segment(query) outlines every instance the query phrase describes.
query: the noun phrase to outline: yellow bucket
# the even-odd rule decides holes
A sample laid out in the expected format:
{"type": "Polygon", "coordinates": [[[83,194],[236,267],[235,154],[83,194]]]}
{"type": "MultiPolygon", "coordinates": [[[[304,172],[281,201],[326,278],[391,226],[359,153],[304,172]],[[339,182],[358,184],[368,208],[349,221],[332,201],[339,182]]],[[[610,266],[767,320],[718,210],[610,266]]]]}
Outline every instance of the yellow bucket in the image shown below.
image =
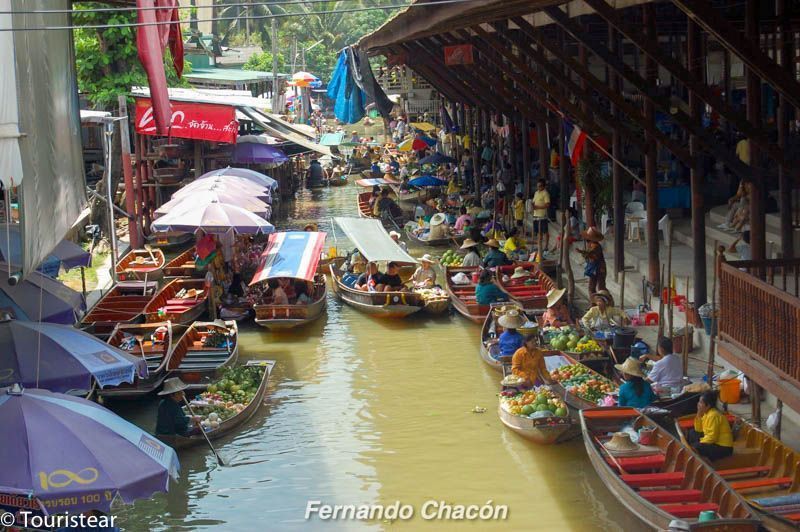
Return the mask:
{"type": "Polygon", "coordinates": [[[335,246],[331,246],[328,251],[328,257],[330,258],[334,258],[338,256],[337,253],[337,249],[335,246]]]}
{"type": "Polygon", "coordinates": [[[740,399],[741,381],[736,378],[732,379],[719,380],[719,399],[723,402],[729,404],[734,404],[738,403],[740,399]]]}

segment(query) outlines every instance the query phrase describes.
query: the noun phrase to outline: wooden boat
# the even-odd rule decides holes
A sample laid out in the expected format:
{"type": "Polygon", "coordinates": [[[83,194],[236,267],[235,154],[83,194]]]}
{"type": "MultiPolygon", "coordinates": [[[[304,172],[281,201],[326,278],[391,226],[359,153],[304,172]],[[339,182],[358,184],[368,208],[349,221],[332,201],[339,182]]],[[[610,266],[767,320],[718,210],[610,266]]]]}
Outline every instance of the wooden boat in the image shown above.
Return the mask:
{"type": "Polygon", "coordinates": [[[236,322],[231,320],[226,321],[218,320],[214,322],[196,322],[189,326],[177,342],[167,368],[170,375],[179,377],[186,383],[195,388],[207,385],[207,381],[217,376],[221,368],[234,364],[238,357],[238,327],[236,322]],[[223,347],[205,346],[204,342],[209,335],[215,332],[229,335],[229,343],[223,347]]]}
{"type": "Polygon", "coordinates": [[[580,412],[581,427],[585,445],[591,462],[604,484],[628,509],[645,524],[657,530],[666,530],[673,519],[686,521],[692,531],[758,531],[761,523],[742,497],[706,463],[666,430],[635,409],[614,407],[610,408],[591,408],[580,412]],[[642,427],[654,427],[652,443],[624,456],[619,453],[613,458],[602,445],[610,433],[621,431],[626,426],[632,426],[635,432],[642,427]],[[714,511],[717,515],[717,519],[700,523],[697,518],[702,511],[714,511]]]}
{"type": "Polygon", "coordinates": [[[329,265],[333,264],[337,268],[335,269],[340,269],[342,264],[346,261],[346,257],[337,257],[339,256],[322,259],[320,260],[317,266],[317,273],[327,275],[330,271],[329,265]]]}
{"type": "MultiPolygon", "coordinates": [[[[550,386],[554,393],[559,397],[563,397],[568,406],[576,410],[581,410],[596,407],[596,404],[568,391],[560,382],[554,381],[550,386]]],[[[559,356],[563,358],[567,365],[579,364],[580,362],[571,356],[565,353],[554,351],[551,356],[559,356]]],[[[601,374],[585,364],[583,364],[591,375],[596,378],[604,378],[601,374]]]]}
{"type": "Polygon", "coordinates": [[[319,318],[325,312],[327,300],[326,281],[323,275],[317,274],[314,281],[313,301],[307,305],[301,304],[278,305],[266,304],[257,304],[253,306],[255,313],[255,322],[259,325],[274,330],[289,329],[307,324],[319,318]]]}
{"type": "MultiPolygon", "coordinates": [[[[259,366],[264,368],[262,378],[254,396],[241,412],[220,423],[218,428],[206,431],[206,434],[210,440],[215,440],[229,433],[251,419],[264,401],[269,377],[276,362],[269,360],[248,360],[245,366],[259,366]]],[[[189,436],[169,435],[158,435],[159,440],[176,449],[180,449],[205,444],[206,440],[202,434],[194,434],[189,436]]]]}
{"type": "Polygon", "coordinates": [[[347,173],[337,177],[332,177],[327,180],[328,185],[336,187],[341,186],[347,185],[348,181],[348,177],[347,173]]]}
{"type": "Polygon", "coordinates": [[[535,419],[514,415],[505,411],[500,404],[498,407],[498,414],[502,423],[511,430],[523,437],[536,443],[544,445],[553,444],[566,439],[568,434],[572,432],[576,425],[570,417],[557,417],[555,416],[535,419]]]}
{"type": "Polygon", "coordinates": [[[190,244],[194,239],[194,235],[190,233],[180,232],[173,232],[159,232],[148,235],[145,238],[148,244],[154,247],[159,248],[165,251],[170,251],[182,248],[190,244]]]}
{"type": "Polygon", "coordinates": [[[423,306],[421,295],[411,292],[369,292],[353,289],[343,283],[337,271],[330,265],[330,275],[334,282],[334,292],[343,302],[367,314],[383,318],[403,318],[421,310],[423,306]]]}
{"type": "Polygon", "coordinates": [[[99,389],[96,394],[105,399],[131,399],[140,398],[155,392],[161,385],[167,374],[166,370],[173,351],[172,338],[172,325],[169,321],[165,322],[138,324],[120,324],[115,327],[109,336],[107,343],[123,350],[135,356],[141,356],[146,360],[148,372],[147,378],[137,378],[133,384],[124,383],[114,387],[99,389]],[[154,334],[158,329],[163,327],[166,331],[162,341],[154,341],[154,334]],[[131,345],[130,341],[131,337],[135,340],[131,345]]]}
{"type": "Polygon", "coordinates": [[[154,280],[146,283],[139,281],[123,281],[116,284],[85,314],[79,323],[79,328],[99,337],[107,337],[117,324],[124,324],[139,323],[144,320],[143,313],[146,306],[155,295],[158,285],[154,280]]]}
{"type": "Polygon", "coordinates": [[[452,277],[459,273],[465,273],[471,281],[473,273],[478,271],[479,267],[445,267],[445,273],[446,289],[450,297],[450,301],[458,313],[475,323],[483,323],[490,309],[489,305],[478,305],[475,298],[475,284],[471,283],[463,285],[453,284],[452,277]]]}
{"type": "Polygon", "coordinates": [[[177,278],[168,282],[144,308],[145,322],[170,321],[177,324],[188,325],[198,319],[207,309],[208,292],[204,279],[195,279],[177,278]],[[190,297],[193,292],[195,296],[190,297]]]}
{"type": "Polygon", "coordinates": [[[499,358],[500,351],[498,341],[499,333],[495,313],[490,311],[486,315],[482,328],[481,333],[480,356],[483,361],[492,368],[498,371],[503,371],[503,365],[499,358]]]}
{"type": "Polygon", "coordinates": [[[116,266],[116,270],[117,278],[121,281],[144,280],[159,280],[163,275],[163,270],[166,263],[164,253],[161,249],[155,248],[150,251],[143,249],[131,250],[119,260],[116,266]]]}
{"type": "Polygon", "coordinates": [[[391,187],[397,197],[397,201],[400,203],[409,203],[415,205],[435,196],[430,195],[429,191],[425,189],[418,189],[406,191],[407,190],[401,190],[399,185],[392,184],[391,187]]]}
{"type": "MultiPolygon", "coordinates": [[[[711,463],[717,474],[728,481],[733,489],[737,490],[757,512],[770,530],[787,531],[800,529],[800,453],[739,417],[728,414],[734,433],[734,454],[711,463]]],[[[694,415],[688,415],[676,420],[675,425],[682,440],[686,443],[685,435],[688,430],[693,427],[694,415]]]]}
{"type": "Polygon", "coordinates": [[[373,209],[370,207],[369,202],[372,194],[369,190],[368,192],[359,193],[357,196],[357,200],[358,212],[360,217],[369,218],[380,218],[374,214],[373,209]]]}
{"type": "Polygon", "coordinates": [[[526,309],[542,309],[546,308],[547,300],[546,293],[555,287],[552,279],[541,271],[535,263],[531,262],[522,262],[511,265],[503,266],[496,268],[497,284],[510,298],[521,306],[526,309]],[[521,267],[530,272],[531,276],[523,280],[534,279],[534,284],[515,283],[516,280],[503,281],[504,276],[511,277],[516,267],[521,267]]]}
{"type": "Polygon", "coordinates": [[[451,235],[444,238],[432,239],[434,240],[420,238],[420,237],[414,234],[409,225],[404,228],[407,238],[411,241],[421,246],[436,247],[448,246],[452,244],[460,245],[464,239],[464,235],[451,235]]]}
{"type": "Polygon", "coordinates": [[[450,304],[449,298],[437,298],[433,299],[423,300],[422,312],[429,315],[440,315],[445,313],[449,310],[450,304]]]}
{"type": "Polygon", "coordinates": [[[205,271],[196,267],[195,260],[196,249],[193,247],[172,258],[165,266],[164,271],[164,277],[184,277],[203,278],[205,275],[205,271]]]}

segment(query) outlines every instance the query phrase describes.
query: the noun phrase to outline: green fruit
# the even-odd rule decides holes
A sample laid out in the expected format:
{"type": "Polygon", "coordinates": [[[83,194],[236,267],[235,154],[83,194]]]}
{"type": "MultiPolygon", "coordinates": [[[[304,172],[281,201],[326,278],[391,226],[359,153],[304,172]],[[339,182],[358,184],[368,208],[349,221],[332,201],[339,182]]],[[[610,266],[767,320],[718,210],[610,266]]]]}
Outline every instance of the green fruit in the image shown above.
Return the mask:
{"type": "Polygon", "coordinates": [[[555,415],[559,417],[566,417],[568,414],[566,409],[562,407],[555,409],[555,415]]]}
{"type": "Polygon", "coordinates": [[[535,410],[534,406],[530,404],[529,404],[522,407],[521,412],[524,415],[528,415],[534,412],[535,410]]]}
{"type": "Polygon", "coordinates": [[[217,386],[212,384],[208,386],[207,391],[212,394],[217,392],[218,389],[217,386]]]}
{"type": "Polygon", "coordinates": [[[569,335],[569,339],[570,341],[574,341],[577,344],[579,337],[577,334],[573,333],[569,335]]]}
{"type": "Polygon", "coordinates": [[[538,412],[549,411],[549,407],[545,404],[538,404],[535,409],[538,412]]]}
{"type": "Polygon", "coordinates": [[[548,401],[548,397],[547,396],[543,394],[538,394],[536,400],[536,404],[539,405],[546,405],[548,401]]]}
{"type": "Polygon", "coordinates": [[[574,350],[577,346],[577,340],[570,340],[566,345],[567,349],[572,350],[574,350]]]}

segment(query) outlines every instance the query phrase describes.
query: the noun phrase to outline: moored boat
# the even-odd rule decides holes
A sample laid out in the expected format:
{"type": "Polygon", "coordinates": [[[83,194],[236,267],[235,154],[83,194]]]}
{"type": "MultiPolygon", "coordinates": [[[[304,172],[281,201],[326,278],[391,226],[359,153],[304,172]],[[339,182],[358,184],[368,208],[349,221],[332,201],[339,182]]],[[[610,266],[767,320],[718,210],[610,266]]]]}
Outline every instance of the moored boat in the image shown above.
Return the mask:
{"type": "Polygon", "coordinates": [[[374,214],[372,206],[371,208],[369,202],[371,196],[371,192],[365,192],[357,194],[357,204],[359,216],[366,218],[378,218],[378,216],[374,214]]]}
{"type": "Polygon", "coordinates": [[[148,244],[154,247],[159,248],[165,251],[170,251],[180,249],[190,244],[195,238],[192,233],[178,232],[168,231],[170,232],[156,232],[146,236],[145,238],[148,244]]]}
{"type": "Polygon", "coordinates": [[[346,185],[348,182],[348,174],[344,174],[336,177],[332,177],[327,180],[328,185],[336,187],[346,185]]]}
{"type": "Polygon", "coordinates": [[[141,398],[154,392],[159,388],[166,376],[166,369],[173,351],[172,336],[172,323],[166,322],[135,324],[119,324],[111,332],[107,341],[108,344],[145,359],[147,365],[148,373],[146,378],[137,378],[134,383],[99,389],[96,394],[105,399],[129,399],[141,398]]]}
{"type": "MultiPolygon", "coordinates": [[[[734,430],[734,451],[732,455],[712,462],[712,466],[721,477],[727,480],[733,489],[737,490],[758,513],[770,530],[787,531],[800,529],[800,453],[769,434],[737,416],[727,415],[734,430]]],[[[686,443],[685,436],[687,431],[693,427],[695,415],[688,415],[675,420],[675,426],[682,440],[686,443]]]]}
{"type": "Polygon", "coordinates": [[[334,283],[334,293],[346,304],[364,313],[383,318],[403,318],[420,311],[423,307],[422,297],[412,292],[370,292],[354,289],[343,282],[342,278],[331,264],[330,273],[334,283]]]}
{"type": "Polygon", "coordinates": [[[428,239],[422,238],[413,232],[412,227],[413,223],[405,225],[404,230],[408,239],[413,242],[421,246],[436,247],[448,246],[452,244],[459,245],[464,241],[464,235],[448,235],[447,237],[434,239],[428,239]]]}
{"type": "MultiPolygon", "coordinates": [[[[219,423],[217,427],[207,430],[206,434],[210,440],[215,440],[231,432],[252,418],[260,406],[264,401],[269,377],[276,362],[269,360],[250,360],[244,366],[249,367],[258,367],[264,369],[257,389],[252,398],[242,410],[231,417],[219,423]]],[[[174,448],[178,449],[201,445],[206,443],[205,437],[200,433],[187,436],[173,435],[157,435],[160,440],[174,448]]]]}
{"type": "Polygon", "coordinates": [[[142,282],[138,281],[122,281],[115,284],[83,317],[79,323],[80,328],[98,337],[107,337],[117,324],[125,324],[142,322],[144,309],[155,295],[158,285],[155,281],[142,282]]]}
{"type": "MultiPolygon", "coordinates": [[[[612,407],[587,409],[580,412],[581,428],[586,449],[590,460],[598,475],[615,497],[646,525],[656,530],[666,530],[673,520],[684,520],[692,531],[721,530],[748,532],[760,530],[761,522],[742,497],[706,463],[683,445],[672,435],[640,412],[631,408],[612,407]],[[623,446],[607,447],[610,433],[620,433],[627,426],[635,432],[644,427],[652,430],[649,442],[644,446],[634,442],[621,450],[623,446]],[[717,518],[707,521],[698,520],[701,512],[712,512],[717,518]]],[[[619,442],[630,443],[626,438],[621,437],[619,442]]]]}
{"type": "Polygon", "coordinates": [[[547,293],[556,286],[551,278],[542,272],[534,262],[520,262],[512,265],[503,266],[496,268],[497,284],[511,299],[526,309],[545,309],[547,302],[547,293]],[[522,278],[514,279],[512,277],[518,268],[522,268],[528,275],[522,278]]]}
{"type": "Polygon", "coordinates": [[[564,441],[577,434],[577,424],[570,417],[567,408],[562,399],[558,397],[544,386],[521,392],[514,389],[507,389],[499,395],[498,414],[501,421],[505,426],[519,435],[536,443],[546,445],[564,441]]]}
{"type": "Polygon", "coordinates": [[[554,380],[550,385],[554,392],[560,397],[564,397],[567,404],[575,410],[581,410],[596,407],[597,401],[607,394],[618,391],[618,385],[589,367],[579,362],[567,353],[554,352],[546,357],[547,365],[554,380]]]}
{"type": "Polygon", "coordinates": [[[167,368],[169,375],[179,377],[192,388],[202,388],[206,386],[209,379],[216,377],[221,369],[235,363],[238,357],[239,350],[238,341],[238,327],[236,322],[231,320],[226,321],[218,320],[214,322],[196,322],[190,325],[178,340],[175,346],[167,368]]]}
{"type": "Polygon", "coordinates": [[[177,278],[168,282],[145,307],[144,312],[146,322],[170,321],[177,324],[188,325],[200,318],[207,308],[208,293],[204,279],[195,279],[177,278]]]}
{"type": "Polygon", "coordinates": [[[144,249],[131,250],[120,259],[116,266],[116,270],[117,277],[120,281],[153,280],[159,280],[163,275],[163,270],[166,263],[164,252],[158,248],[151,248],[150,250],[144,249]]]}
{"type": "Polygon", "coordinates": [[[195,260],[196,249],[193,247],[172,258],[165,266],[163,274],[167,277],[186,277],[203,278],[205,274],[204,269],[198,269],[195,260]]]}
{"type": "Polygon", "coordinates": [[[450,298],[452,304],[458,313],[475,323],[483,323],[490,309],[489,305],[479,305],[475,298],[475,285],[472,281],[473,274],[479,271],[479,267],[448,267],[444,267],[445,279],[446,283],[445,286],[450,298]],[[464,273],[470,281],[466,284],[457,284],[453,282],[453,277],[459,273],[464,273]]]}

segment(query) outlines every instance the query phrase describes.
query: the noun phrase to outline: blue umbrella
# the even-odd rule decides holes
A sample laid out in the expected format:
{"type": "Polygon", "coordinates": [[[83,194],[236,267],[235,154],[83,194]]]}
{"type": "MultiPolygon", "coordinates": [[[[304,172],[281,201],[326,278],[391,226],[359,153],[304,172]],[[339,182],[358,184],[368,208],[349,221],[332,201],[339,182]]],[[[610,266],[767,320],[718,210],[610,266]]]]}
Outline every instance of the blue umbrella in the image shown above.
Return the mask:
{"type": "Polygon", "coordinates": [[[146,361],[114,347],[91,335],[70,326],[48,323],[12,320],[0,322],[0,369],[0,388],[19,383],[29,387],[36,387],[58,392],[77,390],[90,390],[93,377],[100,387],[119,385],[124,382],[133,383],[137,374],[143,378],[147,376],[146,361]]]}
{"type": "MultiPolygon", "coordinates": [[[[43,261],[38,270],[54,278],[61,266],[67,269],[82,266],[88,267],[91,263],[91,255],[78,245],[70,241],[62,240],[43,261]]],[[[19,266],[22,262],[22,242],[20,224],[0,224],[0,260],[19,266]]]]}
{"type": "Polygon", "coordinates": [[[129,505],[138,499],[150,499],[155,492],[167,492],[170,478],[177,479],[179,464],[174,450],[146,432],[99,405],[83,399],[36,389],[23,390],[16,386],[0,394],[0,425],[7,436],[0,447],[0,493],[15,495],[47,514],[79,513],[89,510],[97,510],[108,513],[112,502],[118,498],[129,505]]]}
{"type": "Polygon", "coordinates": [[[429,164],[439,165],[448,163],[453,164],[457,162],[454,158],[447,156],[439,152],[434,152],[436,153],[430,155],[423,158],[418,161],[420,165],[429,164]]]}
{"type": "MultiPolygon", "coordinates": [[[[85,309],[85,302],[82,295],[56,280],[34,271],[15,285],[0,281],[0,309],[10,312],[16,319],[32,321],[41,321],[71,325],[75,323],[77,311],[85,309]]],[[[17,269],[9,267],[6,263],[0,263],[0,277],[7,276],[17,269]]]]}
{"type": "Polygon", "coordinates": [[[430,175],[423,175],[409,181],[409,185],[416,187],[438,187],[447,185],[447,181],[442,180],[430,175]]]}

